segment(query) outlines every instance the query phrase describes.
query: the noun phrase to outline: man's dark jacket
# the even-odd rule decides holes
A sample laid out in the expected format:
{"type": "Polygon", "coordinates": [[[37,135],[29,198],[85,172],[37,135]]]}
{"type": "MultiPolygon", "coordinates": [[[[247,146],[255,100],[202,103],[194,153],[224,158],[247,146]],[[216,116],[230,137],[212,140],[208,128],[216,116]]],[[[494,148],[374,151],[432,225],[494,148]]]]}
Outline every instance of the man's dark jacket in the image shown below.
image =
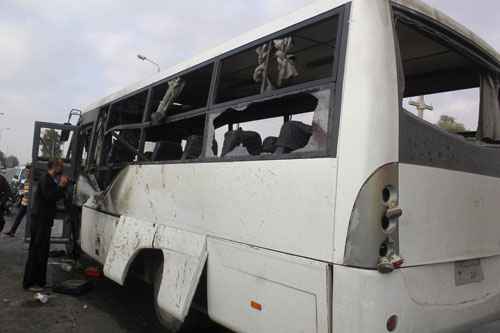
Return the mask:
{"type": "Polygon", "coordinates": [[[48,173],[42,176],[36,187],[33,199],[33,204],[31,214],[41,219],[46,220],[53,220],[56,214],[57,201],[64,197],[64,192],[58,185],[52,176],[51,177],[48,173]]]}

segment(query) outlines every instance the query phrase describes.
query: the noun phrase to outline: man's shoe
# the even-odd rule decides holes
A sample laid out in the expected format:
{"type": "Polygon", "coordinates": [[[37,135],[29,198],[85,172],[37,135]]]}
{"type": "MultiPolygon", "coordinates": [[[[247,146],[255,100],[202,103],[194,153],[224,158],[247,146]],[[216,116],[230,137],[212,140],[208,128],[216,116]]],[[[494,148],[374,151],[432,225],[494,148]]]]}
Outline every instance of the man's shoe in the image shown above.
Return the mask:
{"type": "Polygon", "coordinates": [[[4,234],[10,237],[13,238],[16,236],[11,232],[7,232],[4,234]]]}

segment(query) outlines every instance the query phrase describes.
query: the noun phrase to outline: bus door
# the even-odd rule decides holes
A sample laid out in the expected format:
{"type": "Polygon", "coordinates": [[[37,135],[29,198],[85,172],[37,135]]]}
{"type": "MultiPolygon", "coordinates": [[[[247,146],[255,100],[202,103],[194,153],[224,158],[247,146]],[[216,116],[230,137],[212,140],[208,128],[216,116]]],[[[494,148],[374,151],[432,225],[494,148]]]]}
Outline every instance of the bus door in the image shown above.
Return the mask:
{"type": "Polygon", "coordinates": [[[30,236],[30,223],[31,211],[34,201],[34,194],[40,179],[47,171],[48,160],[61,159],[65,162],[64,174],[72,180],[67,189],[65,198],[60,200],[57,205],[57,211],[52,230],[51,241],[52,244],[61,244],[67,248],[72,248],[72,243],[74,239],[74,228],[72,200],[74,189],[74,185],[78,170],[77,166],[78,162],[77,156],[78,142],[78,127],[73,125],[69,122],[64,124],[39,122],[35,122],[35,126],[32,153],[32,182],[30,192],[30,201],[25,236],[25,240],[29,242],[30,236]]]}

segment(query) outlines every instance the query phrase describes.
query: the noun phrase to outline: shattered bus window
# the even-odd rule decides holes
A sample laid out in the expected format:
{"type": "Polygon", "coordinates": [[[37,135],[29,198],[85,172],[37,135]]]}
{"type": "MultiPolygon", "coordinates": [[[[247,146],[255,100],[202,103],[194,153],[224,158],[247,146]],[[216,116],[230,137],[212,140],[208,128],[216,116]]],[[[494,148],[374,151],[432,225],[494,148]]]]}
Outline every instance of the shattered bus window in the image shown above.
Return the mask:
{"type": "Polygon", "coordinates": [[[141,128],[127,128],[123,126],[141,124],[143,119],[143,114],[145,109],[147,96],[147,90],[113,105],[111,111],[107,128],[107,137],[111,144],[109,151],[106,157],[106,164],[109,165],[133,162],[137,159],[137,152],[139,145],[141,128]]]}
{"type": "Polygon", "coordinates": [[[210,128],[208,138],[214,138],[213,142],[208,141],[206,150],[208,157],[217,157],[222,158],[252,156],[280,156],[295,153],[317,152],[326,151],[330,97],[331,91],[327,90],[303,92],[282,97],[229,108],[222,112],[210,114],[209,119],[210,128]]]}
{"type": "Polygon", "coordinates": [[[475,141],[479,120],[480,98],[480,83],[481,71],[477,64],[461,53],[450,47],[446,43],[430,33],[421,30],[417,27],[410,24],[399,22],[397,27],[400,56],[404,74],[404,90],[403,108],[418,118],[434,125],[440,129],[464,137],[470,141],[475,141]]]}
{"type": "Polygon", "coordinates": [[[151,161],[157,162],[164,161],[194,160],[200,158],[203,147],[203,137],[204,131],[205,115],[195,117],[167,123],[162,125],[149,128],[146,131],[145,156],[151,161]]]}
{"type": "Polygon", "coordinates": [[[311,81],[324,79],[332,76],[338,26],[338,16],[333,17],[313,24],[283,36],[268,41],[258,46],[241,52],[222,61],[216,103],[225,102],[311,81]]]}
{"type": "Polygon", "coordinates": [[[152,93],[152,108],[153,114],[159,112],[164,112],[166,117],[206,107],[208,100],[213,69],[213,63],[186,74],[163,83],[153,88],[152,93]],[[175,81],[178,80],[175,91],[171,91],[175,81]]]}

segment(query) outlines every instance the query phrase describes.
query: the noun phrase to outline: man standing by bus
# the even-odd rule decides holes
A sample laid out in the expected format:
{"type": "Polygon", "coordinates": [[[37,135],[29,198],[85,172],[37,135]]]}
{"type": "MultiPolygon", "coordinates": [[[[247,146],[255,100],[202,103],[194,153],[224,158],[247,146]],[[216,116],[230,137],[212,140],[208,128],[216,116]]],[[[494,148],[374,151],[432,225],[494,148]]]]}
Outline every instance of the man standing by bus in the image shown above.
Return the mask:
{"type": "Polygon", "coordinates": [[[62,160],[48,161],[48,171],[40,180],[32,198],[33,204],[31,214],[31,236],[28,259],[26,265],[24,274],[23,287],[32,291],[42,291],[46,283],[46,274],[48,257],[50,246],[51,231],[56,213],[56,209],[57,201],[63,198],[65,194],[65,190],[69,182],[68,177],[62,176],[64,168],[64,163],[62,160]]]}
{"type": "Polygon", "coordinates": [[[19,211],[18,212],[14,222],[10,229],[6,234],[11,237],[14,237],[17,229],[25,216],[27,212],[29,203],[29,198],[31,179],[31,166],[27,164],[26,169],[26,175],[23,186],[22,195],[19,211]]]}

